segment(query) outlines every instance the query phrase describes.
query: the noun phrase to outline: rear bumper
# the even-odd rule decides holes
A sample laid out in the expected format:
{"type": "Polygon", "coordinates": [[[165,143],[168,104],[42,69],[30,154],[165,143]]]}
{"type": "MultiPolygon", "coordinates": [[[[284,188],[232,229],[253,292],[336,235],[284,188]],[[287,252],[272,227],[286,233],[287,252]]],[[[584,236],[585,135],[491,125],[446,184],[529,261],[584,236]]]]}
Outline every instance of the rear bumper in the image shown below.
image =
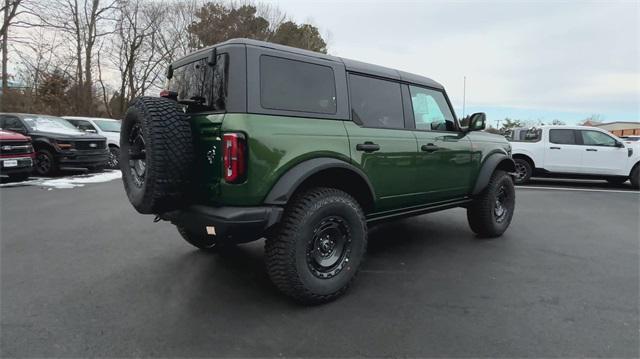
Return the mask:
{"type": "Polygon", "coordinates": [[[275,206],[255,207],[211,207],[199,205],[194,205],[181,210],[165,213],[160,218],[168,220],[177,225],[185,227],[194,233],[199,233],[211,235],[215,234],[217,238],[232,242],[241,243],[257,240],[265,235],[266,231],[279,221],[283,212],[283,208],[275,206]]]}

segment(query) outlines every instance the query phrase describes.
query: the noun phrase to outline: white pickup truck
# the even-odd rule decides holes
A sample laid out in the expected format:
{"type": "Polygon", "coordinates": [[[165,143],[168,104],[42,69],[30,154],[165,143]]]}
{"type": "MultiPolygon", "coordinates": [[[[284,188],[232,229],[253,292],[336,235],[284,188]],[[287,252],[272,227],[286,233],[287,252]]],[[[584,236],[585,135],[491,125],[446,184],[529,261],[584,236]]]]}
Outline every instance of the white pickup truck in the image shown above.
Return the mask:
{"type": "Polygon", "coordinates": [[[526,183],[533,175],[538,176],[576,178],[597,178],[604,179],[614,184],[621,184],[629,180],[634,188],[639,188],[640,143],[627,143],[606,131],[595,127],[581,126],[541,126],[536,128],[526,129],[515,129],[509,137],[512,147],[512,155],[516,165],[516,183],[526,183]]]}

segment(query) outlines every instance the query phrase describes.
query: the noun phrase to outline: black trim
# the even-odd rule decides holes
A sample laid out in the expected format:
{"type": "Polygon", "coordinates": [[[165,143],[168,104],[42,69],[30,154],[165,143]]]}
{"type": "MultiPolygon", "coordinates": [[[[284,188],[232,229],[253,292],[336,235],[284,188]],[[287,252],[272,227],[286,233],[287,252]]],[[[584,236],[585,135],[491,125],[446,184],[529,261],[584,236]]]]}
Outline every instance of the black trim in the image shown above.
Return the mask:
{"type": "Polygon", "coordinates": [[[504,153],[499,152],[495,152],[492,154],[488,155],[483,163],[481,168],[478,174],[475,185],[473,190],[472,195],[478,194],[484,190],[490,181],[491,177],[498,165],[504,161],[508,161],[510,164],[510,172],[515,172],[515,162],[509,156],[504,153]]]}
{"type": "Polygon", "coordinates": [[[375,201],[375,190],[364,172],[351,164],[341,160],[333,158],[316,158],[299,163],[282,175],[265,198],[264,203],[268,205],[285,205],[299,186],[301,184],[312,175],[324,170],[335,168],[347,169],[361,177],[367,185],[372,199],[375,201]]]}
{"type": "Polygon", "coordinates": [[[450,201],[436,203],[425,206],[404,208],[398,211],[388,212],[374,213],[368,216],[367,217],[367,223],[374,223],[406,217],[410,217],[443,210],[458,207],[463,207],[472,201],[470,198],[463,198],[450,201]]]}
{"type": "Polygon", "coordinates": [[[266,231],[276,223],[279,222],[283,212],[283,208],[272,206],[240,207],[212,207],[201,205],[195,205],[179,210],[165,213],[160,216],[162,219],[171,221],[174,224],[185,227],[193,233],[200,233],[207,236],[206,226],[215,226],[216,237],[231,241],[238,243],[244,243],[259,239],[264,236],[266,231]]]}

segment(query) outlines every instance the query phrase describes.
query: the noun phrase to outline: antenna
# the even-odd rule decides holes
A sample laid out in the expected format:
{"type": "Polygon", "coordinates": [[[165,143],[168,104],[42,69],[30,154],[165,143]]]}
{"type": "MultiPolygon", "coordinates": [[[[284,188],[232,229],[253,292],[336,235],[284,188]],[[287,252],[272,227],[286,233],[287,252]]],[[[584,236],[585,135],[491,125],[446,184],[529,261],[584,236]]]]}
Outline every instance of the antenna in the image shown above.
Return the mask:
{"type": "Polygon", "coordinates": [[[466,97],[466,76],[464,76],[463,79],[463,110],[462,116],[464,119],[465,115],[466,97]]]}

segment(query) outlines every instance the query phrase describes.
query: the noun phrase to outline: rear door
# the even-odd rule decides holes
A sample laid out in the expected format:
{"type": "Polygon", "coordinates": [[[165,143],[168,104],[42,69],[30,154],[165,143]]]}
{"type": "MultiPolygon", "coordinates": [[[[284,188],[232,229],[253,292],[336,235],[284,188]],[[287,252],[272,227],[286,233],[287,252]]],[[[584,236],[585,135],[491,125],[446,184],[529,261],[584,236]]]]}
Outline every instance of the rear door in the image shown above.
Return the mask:
{"type": "Polygon", "coordinates": [[[469,193],[471,171],[473,167],[471,163],[471,142],[468,137],[458,131],[452,111],[443,91],[422,87],[405,85],[405,96],[411,102],[406,102],[410,108],[409,115],[412,119],[411,125],[414,129],[414,133],[417,139],[418,152],[416,158],[416,179],[415,184],[423,203],[434,202],[462,197],[469,193]]]}
{"type": "Polygon", "coordinates": [[[401,86],[398,82],[355,74],[348,74],[352,123],[345,120],[345,126],[349,137],[351,158],[367,175],[373,186],[378,202],[376,210],[382,211],[418,204],[419,200],[414,185],[416,179],[415,158],[417,147],[416,139],[412,132],[405,129],[401,90],[401,86]]]}
{"type": "Polygon", "coordinates": [[[582,166],[585,172],[591,174],[620,175],[629,175],[626,173],[626,164],[628,157],[628,151],[626,148],[617,146],[618,141],[611,136],[596,130],[579,130],[581,143],[583,149],[582,162],[582,166]]]}
{"type": "Polygon", "coordinates": [[[567,129],[553,128],[549,129],[548,142],[546,142],[544,168],[549,171],[560,173],[584,173],[581,163],[584,150],[578,140],[578,131],[571,129],[567,129]]]}

